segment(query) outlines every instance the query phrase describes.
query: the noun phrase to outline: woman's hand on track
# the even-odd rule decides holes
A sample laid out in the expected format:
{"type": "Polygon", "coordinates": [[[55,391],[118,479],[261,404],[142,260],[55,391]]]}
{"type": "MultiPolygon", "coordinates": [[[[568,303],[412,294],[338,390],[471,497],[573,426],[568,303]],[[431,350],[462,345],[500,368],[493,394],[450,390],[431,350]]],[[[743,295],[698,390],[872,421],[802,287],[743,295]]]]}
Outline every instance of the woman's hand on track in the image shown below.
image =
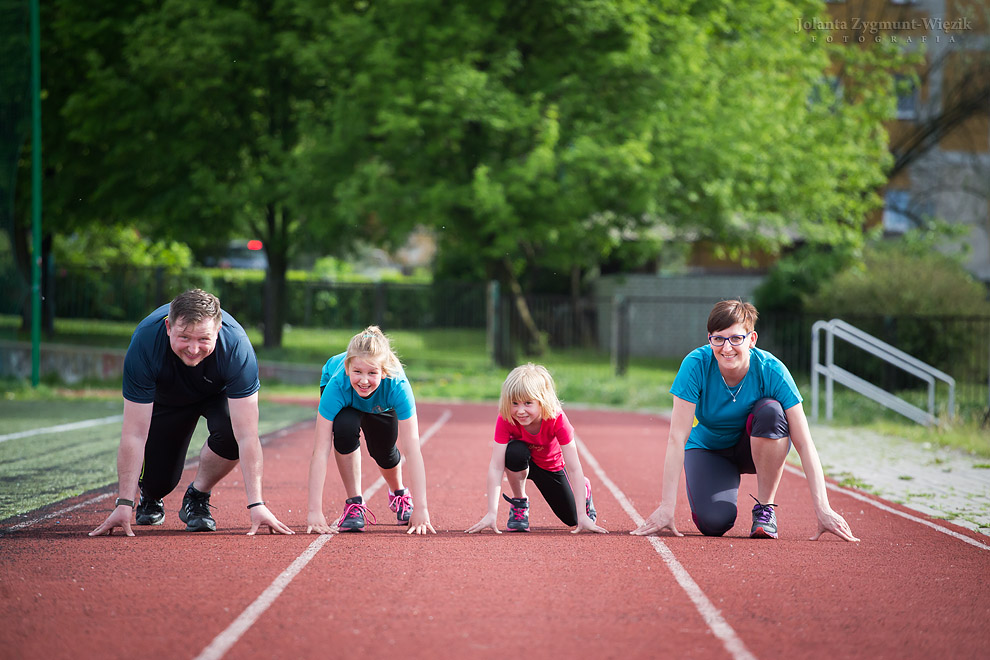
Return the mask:
{"type": "Polygon", "coordinates": [[[497,534],[503,533],[498,528],[495,514],[487,513],[481,520],[473,525],[464,532],[469,533],[475,533],[488,528],[492,529],[497,534]]]}
{"type": "Polygon", "coordinates": [[[661,505],[635,530],[630,533],[634,535],[648,535],[657,534],[665,529],[670,530],[673,535],[679,537],[684,535],[676,529],[674,521],[673,513],[665,511],[663,506],[661,505]]]}
{"type": "Polygon", "coordinates": [[[847,541],[854,542],[860,541],[860,539],[852,535],[851,529],[845,519],[833,510],[829,509],[818,514],[818,529],[816,534],[809,539],[816,542],[824,533],[829,532],[847,541]]]}

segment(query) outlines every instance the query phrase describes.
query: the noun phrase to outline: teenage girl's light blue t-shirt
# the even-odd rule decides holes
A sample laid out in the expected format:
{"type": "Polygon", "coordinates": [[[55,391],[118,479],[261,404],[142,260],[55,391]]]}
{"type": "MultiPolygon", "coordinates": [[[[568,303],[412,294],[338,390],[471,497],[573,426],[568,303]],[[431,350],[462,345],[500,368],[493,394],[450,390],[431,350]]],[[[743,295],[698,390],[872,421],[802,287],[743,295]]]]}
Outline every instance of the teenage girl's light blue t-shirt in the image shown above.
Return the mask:
{"type": "Polygon", "coordinates": [[[398,420],[410,419],[416,412],[415,401],[411,387],[401,367],[394,373],[382,378],[378,387],[369,397],[363,398],[353,389],[344,365],[346,353],[341,353],[329,359],[323,368],[320,385],[323,390],[318,409],[319,415],[332,422],[343,407],[351,407],[363,412],[382,413],[394,409],[398,420]]]}
{"type": "Polygon", "coordinates": [[[705,345],[689,353],[682,362],[670,390],[671,394],[696,405],[695,412],[696,423],[691,431],[685,448],[724,449],[735,445],[746,427],[747,418],[755,402],[763,398],[776,399],[785,411],[803,401],[800,393],[785,365],[769,352],[756,348],[751,349],[749,370],[741,383],[729,390],[723,380],[711,345],[705,345]]]}

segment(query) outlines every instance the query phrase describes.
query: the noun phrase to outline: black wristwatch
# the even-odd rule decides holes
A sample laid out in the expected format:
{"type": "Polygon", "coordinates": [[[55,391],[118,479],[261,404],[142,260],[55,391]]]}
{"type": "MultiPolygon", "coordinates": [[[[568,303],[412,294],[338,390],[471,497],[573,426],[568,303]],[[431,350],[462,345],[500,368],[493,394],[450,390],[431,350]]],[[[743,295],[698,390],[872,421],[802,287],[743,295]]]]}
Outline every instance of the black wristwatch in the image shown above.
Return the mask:
{"type": "Polygon", "coordinates": [[[118,497],[115,501],[115,506],[126,505],[134,509],[135,505],[133,500],[126,499],[118,497]]]}

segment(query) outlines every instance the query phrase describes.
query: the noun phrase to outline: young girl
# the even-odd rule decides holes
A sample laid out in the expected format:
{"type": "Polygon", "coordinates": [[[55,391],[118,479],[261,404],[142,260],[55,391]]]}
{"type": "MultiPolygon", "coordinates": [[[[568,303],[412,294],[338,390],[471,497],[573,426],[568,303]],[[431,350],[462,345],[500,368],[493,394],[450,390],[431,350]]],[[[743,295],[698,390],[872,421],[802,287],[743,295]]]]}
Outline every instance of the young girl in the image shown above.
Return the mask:
{"type": "Polygon", "coordinates": [[[552,378],[544,367],[529,363],[511,371],[502,387],[495,429],[495,441],[488,473],[488,511],[482,519],[465,532],[472,533],[488,528],[500,534],[496,521],[503,472],[507,479],[513,497],[502,495],[510,504],[508,531],[529,531],[529,501],[525,492],[527,478],[534,482],[558,518],[568,526],[576,526],[572,533],[588,530],[604,534],[608,531],[594,523],[597,516],[593,505],[590,482],[584,475],[575,443],[573,427],[561,409],[552,378]],[[586,506],[578,508],[574,492],[583,492],[586,506]]]}
{"type": "Polygon", "coordinates": [[[398,524],[409,524],[409,534],[436,533],[431,523],[427,507],[425,470],[421,451],[415,402],[410,385],[388,339],[377,326],[371,326],[351,338],[346,351],[328,360],[321,375],[321,397],[318,412],[314,448],[310,466],[307,532],[363,531],[368,517],[373,525],[377,521],[363,502],[361,480],[360,432],[363,430],[369,453],[377,463],[388,488],[389,508],[396,513],[398,524]],[[322,509],[322,498],[331,447],[347,496],[343,513],[333,526],[328,524],[322,509]],[[400,453],[396,445],[400,439],[411,482],[408,490],[403,485],[400,453]]]}

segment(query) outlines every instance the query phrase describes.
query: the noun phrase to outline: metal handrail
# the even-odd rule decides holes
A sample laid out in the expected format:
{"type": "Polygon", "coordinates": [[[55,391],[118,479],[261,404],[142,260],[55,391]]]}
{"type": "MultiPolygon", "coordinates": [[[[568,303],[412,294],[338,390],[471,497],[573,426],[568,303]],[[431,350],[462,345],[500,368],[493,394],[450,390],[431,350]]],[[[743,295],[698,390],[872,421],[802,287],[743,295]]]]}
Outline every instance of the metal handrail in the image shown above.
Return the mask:
{"type": "Polygon", "coordinates": [[[829,321],[817,320],[812,327],[812,407],[811,416],[814,421],[818,419],[819,375],[824,376],[826,387],[826,420],[833,419],[834,381],[839,383],[925,426],[935,423],[935,380],[941,380],[949,385],[948,409],[950,416],[954,408],[954,397],[955,381],[952,377],[869,334],[839,319],[833,319],[829,321]],[[928,386],[927,411],[922,409],[834,364],[834,340],[837,337],[925,381],[928,386]],[[819,363],[820,343],[819,335],[823,330],[826,334],[825,363],[819,363]]]}

